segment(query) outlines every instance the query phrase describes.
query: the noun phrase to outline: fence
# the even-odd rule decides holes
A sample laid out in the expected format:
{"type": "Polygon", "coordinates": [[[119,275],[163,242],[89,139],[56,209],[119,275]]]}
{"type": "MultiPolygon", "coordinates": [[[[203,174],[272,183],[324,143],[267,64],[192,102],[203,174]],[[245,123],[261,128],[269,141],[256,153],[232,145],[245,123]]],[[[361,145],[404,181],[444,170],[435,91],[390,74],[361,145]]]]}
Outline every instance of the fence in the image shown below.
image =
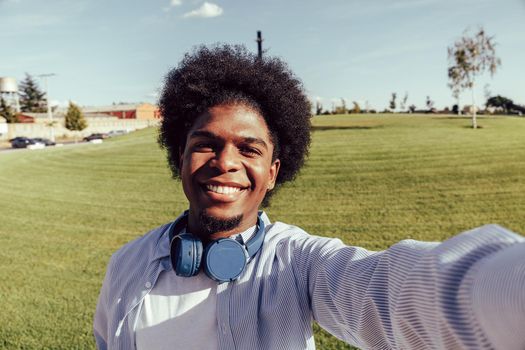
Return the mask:
{"type": "Polygon", "coordinates": [[[158,126],[159,120],[122,119],[110,118],[103,120],[88,120],[88,127],[80,132],[70,131],[63,126],[59,121],[52,127],[43,123],[13,123],[7,124],[7,132],[0,133],[0,140],[7,140],[18,136],[33,137],[40,137],[49,138],[53,128],[54,134],[56,138],[68,138],[83,137],[93,133],[106,133],[113,130],[121,130],[132,131],[152,126],[158,126]]]}

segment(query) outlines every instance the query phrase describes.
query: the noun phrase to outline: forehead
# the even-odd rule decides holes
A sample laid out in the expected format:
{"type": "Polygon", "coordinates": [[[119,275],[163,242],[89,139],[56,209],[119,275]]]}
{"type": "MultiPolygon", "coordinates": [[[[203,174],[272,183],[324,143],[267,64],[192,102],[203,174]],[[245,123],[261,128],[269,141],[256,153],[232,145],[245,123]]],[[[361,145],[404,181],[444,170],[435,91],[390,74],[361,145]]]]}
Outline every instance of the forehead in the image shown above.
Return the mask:
{"type": "Polygon", "coordinates": [[[220,137],[253,137],[262,139],[270,143],[269,130],[265,120],[260,114],[252,108],[241,104],[227,104],[214,106],[209,109],[198,117],[187,135],[191,136],[193,131],[208,131],[220,137]]]}

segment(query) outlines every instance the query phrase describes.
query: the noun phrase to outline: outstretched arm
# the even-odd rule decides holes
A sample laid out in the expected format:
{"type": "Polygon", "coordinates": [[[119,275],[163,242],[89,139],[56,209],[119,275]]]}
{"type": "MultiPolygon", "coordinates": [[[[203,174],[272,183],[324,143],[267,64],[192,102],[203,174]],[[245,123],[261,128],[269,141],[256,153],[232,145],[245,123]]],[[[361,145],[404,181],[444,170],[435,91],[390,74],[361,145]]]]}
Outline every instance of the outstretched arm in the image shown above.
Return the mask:
{"type": "Polygon", "coordinates": [[[320,238],[306,239],[296,246],[296,266],[309,293],[312,312],[315,319],[321,326],[340,339],[359,347],[371,349],[473,348],[525,349],[525,255],[525,238],[495,225],[487,225],[456,236],[440,244],[419,242],[410,240],[403,241],[382,252],[371,252],[361,248],[344,246],[340,241],[320,238]]]}

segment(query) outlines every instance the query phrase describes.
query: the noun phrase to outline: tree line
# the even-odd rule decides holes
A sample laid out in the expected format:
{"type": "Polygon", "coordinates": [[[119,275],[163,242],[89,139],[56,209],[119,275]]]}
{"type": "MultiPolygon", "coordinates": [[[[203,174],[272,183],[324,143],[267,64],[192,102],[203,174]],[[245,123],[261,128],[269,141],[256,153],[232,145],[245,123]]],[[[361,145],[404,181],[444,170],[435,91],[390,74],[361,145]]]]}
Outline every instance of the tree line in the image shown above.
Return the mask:
{"type": "MultiPolygon", "coordinates": [[[[426,96],[425,103],[423,108],[419,108],[414,104],[407,104],[408,94],[406,93],[401,101],[397,100],[398,93],[393,92],[388,103],[388,107],[381,111],[373,109],[364,109],[355,101],[352,102],[353,106],[348,108],[345,99],[341,98],[339,104],[334,103],[331,109],[324,109],[321,102],[317,101],[315,105],[315,115],[349,114],[362,113],[417,113],[431,113],[454,114],[462,114],[459,104],[455,104],[450,107],[445,107],[441,110],[436,109],[434,100],[430,96],[426,96]]],[[[497,94],[496,96],[488,97],[484,105],[486,111],[493,109],[496,114],[511,115],[525,115],[525,106],[516,103],[511,99],[497,94]]],[[[465,106],[463,113],[471,113],[470,106],[465,106]]]]}

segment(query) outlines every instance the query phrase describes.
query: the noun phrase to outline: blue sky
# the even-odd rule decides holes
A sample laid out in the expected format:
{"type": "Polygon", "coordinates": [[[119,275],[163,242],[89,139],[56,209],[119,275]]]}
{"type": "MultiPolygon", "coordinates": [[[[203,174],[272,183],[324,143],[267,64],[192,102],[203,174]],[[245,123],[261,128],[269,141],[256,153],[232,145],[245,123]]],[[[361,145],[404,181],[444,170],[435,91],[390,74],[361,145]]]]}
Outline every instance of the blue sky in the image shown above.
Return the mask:
{"type": "MultiPolygon", "coordinates": [[[[502,65],[492,79],[487,75],[477,80],[476,99],[484,102],[485,84],[492,95],[501,94],[525,105],[525,0],[328,0],[324,1],[298,0],[237,1],[231,0],[132,0],[0,0],[0,76],[16,77],[20,82],[26,72],[31,74],[56,73],[49,81],[51,99],[63,105],[70,99],[82,105],[102,105],[114,102],[154,102],[164,76],[195,45],[222,42],[243,44],[256,52],[256,31],[261,29],[265,40],[263,44],[268,54],[282,57],[302,81],[312,100],[320,99],[326,108],[342,98],[378,109],[385,109],[393,91],[401,97],[408,92],[408,103],[423,108],[427,94],[439,109],[455,103],[447,84],[447,50],[466,28],[477,29],[481,24],[490,35],[494,35],[502,65]]],[[[461,104],[470,102],[470,94],[464,93],[461,98],[461,104]]]]}

